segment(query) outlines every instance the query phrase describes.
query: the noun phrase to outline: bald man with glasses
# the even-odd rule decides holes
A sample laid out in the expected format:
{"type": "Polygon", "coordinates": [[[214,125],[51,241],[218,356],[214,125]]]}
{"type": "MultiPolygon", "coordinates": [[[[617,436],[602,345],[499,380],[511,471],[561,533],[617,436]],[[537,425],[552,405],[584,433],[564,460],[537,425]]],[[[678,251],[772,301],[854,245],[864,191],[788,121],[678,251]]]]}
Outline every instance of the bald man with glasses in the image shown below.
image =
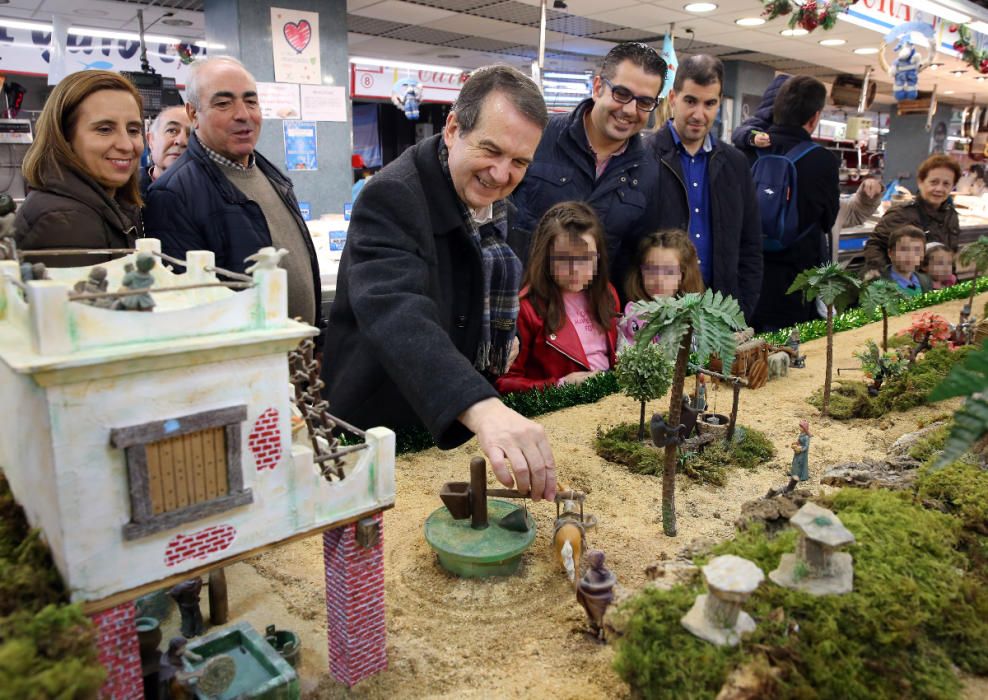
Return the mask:
{"type": "MultiPolygon", "coordinates": [[[[606,233],[611,280],[623,295],[623,277],[633,256],[636,243],[649,227],[645,218],[648,197],[653,196],[658,177],[656,165],[647,155],[639,134],[656,108],[666,72],[666,63],[654,49],[642,43],[624,43],[616,46],[605,56],[599,74],[593,80],[592,96],[582,102],[571,112],[553,116],[544,133],[534,160],[511,199],[518,209],[517,223],[509,239],[521,259],[526,261],[530,235],[542,215],[553,205],[563,201],[582,201],[590,205],[601,219],[606,233]]],[[[551,105],[551,92],[545,101],[551,105]]]]}

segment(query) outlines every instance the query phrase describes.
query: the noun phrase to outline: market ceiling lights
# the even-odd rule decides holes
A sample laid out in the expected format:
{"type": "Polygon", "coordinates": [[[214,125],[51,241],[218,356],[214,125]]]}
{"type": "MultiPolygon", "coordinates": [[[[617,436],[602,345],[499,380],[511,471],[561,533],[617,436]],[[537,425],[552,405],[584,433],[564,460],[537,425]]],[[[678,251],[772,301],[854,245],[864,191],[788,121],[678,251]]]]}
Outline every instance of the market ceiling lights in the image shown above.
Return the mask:
{"type": "Polygon", "coordinates": [[[759,26],[766,23],[766,19],[759,17],[749,17],[745,18],[740,18],[734,21],[736,25],[747,27],[759,26]]]}
{"type": "Polygon", "coordinates": [[[842,45],[846,43],[846,39],[838,39],[828,39],[820,40],[819,44],[823,46],[838,46],[842,45]]]}
{"type": "MultiPolygon", "coordinates": [[[[139,35],[135,33],[80,27],[72,27],[68,30],[68,34],[78,36],[87,36],[99,38],[106,38],[130,41],[139,41],[139,35]]],[[[0,18],[0,27],[3,27],[33,31],[52,32],[52,25],[44,23],[0,18]]],[[[177,44],[182,42],[180,38],[151,34],[145,34],[145,41],[153,43],[177,44]]]]}
{"type": "Polygon", "coordinates": [[[879,53],[879,49],[876,47],[861,47],[863,48],[854,49],[853,53],[860,55],[871,55],[879,53]]]}
{"type": "Polygon", "coordinates": [[[809,33],[807,29],[801,28],[793,28],[789,29],[785,29],[780,31],[781,36],[794,37],[803,36],[809,33]]]}
{"type": "Polygon", "coordinates": [[[714,11],[718,8],[718,4],[707,2],[696,2],[685,5],[684,8],[687,12],[696,13],[706,13],[714,11]]]}

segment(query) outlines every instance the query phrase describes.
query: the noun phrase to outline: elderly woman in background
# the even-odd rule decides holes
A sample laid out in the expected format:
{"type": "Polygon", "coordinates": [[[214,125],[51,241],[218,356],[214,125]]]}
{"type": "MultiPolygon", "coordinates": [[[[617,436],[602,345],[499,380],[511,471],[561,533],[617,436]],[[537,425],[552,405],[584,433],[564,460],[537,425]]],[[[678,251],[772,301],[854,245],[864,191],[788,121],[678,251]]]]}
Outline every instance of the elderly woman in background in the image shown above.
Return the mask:
{"type": "Polygon", "coordinates": [[[877,278],[890,263],[888,255],[888,238],[892,232],[906,225],[917,226],[925,232],[927,242],[940,242],[956,254],[959,248],[960,228],[958,215],[949,196],[961,174],[960,166],[947,155],[938,154],[928,157],[919,167],[917,173],[919,195],[910,202],[894,206],[888,210],[876,226],[865,247],[866,268],[865,279],[877,278]]]}
{"type": "MultiPolygon", "coordinates": [[[[66,76],[55,88],[46,102],[37,123],[35,140],[25,156],[22,169],[30,190],[14,221],[15,239],[20,250],[71,248],[87,249],[132,248],[136,238],[142,235],[138,170],[144,146],[141,98],[130,82],[115,72],[86,70],[66,76]]],[[[30,256],[30,261],[57,267],[89,265],[105,261],[108,257],[88,255],[30,256]]]]}

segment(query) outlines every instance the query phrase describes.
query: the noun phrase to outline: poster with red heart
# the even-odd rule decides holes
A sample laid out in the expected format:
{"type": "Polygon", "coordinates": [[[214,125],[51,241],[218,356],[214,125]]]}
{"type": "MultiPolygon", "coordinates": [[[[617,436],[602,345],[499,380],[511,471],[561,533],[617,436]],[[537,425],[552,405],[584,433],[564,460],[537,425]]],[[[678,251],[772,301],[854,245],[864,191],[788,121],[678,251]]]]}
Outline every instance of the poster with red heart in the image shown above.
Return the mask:
{"type": "Polygon", "coordinates": [[[275,81],[280,82],[309,84],[322,84],[320,59],[319,24],[318,13],[271,7],[272,36],[275,81]]]}

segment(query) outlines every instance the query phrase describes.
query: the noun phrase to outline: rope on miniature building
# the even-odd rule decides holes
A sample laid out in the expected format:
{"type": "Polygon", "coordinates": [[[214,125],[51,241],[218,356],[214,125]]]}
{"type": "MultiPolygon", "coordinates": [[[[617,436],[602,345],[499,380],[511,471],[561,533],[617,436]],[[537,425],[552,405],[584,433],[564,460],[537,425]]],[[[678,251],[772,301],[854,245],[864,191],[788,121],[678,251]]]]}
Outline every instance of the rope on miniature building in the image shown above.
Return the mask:
{"type": "Polygon", "coordinates": [[[128,248],[88,249],[77,249],[66,248],[62,249],[53,249],[19,250],[18,253],[22,256],[46,256],[50,255],[54,256],[69,255],[86,255],[129,254],[137,252],[137,250],[128,248]]]}
{"type": "Polygon", "coordinates": [[[69,292],[69,301],[74,301],[129,297],[145,293],[157,293],[181,291],[212,287],[221,287],[233,289],[244,289],[256,286],[252,283],[232,282],[219,282],[215,283],[207,283],[169,287],[153,287],[138,291],[128,291],[93,293],[85,293],[69,292]]]}
{"type": "Polygon", "coordinates": [[[154,251],[150,251],[153,256],[160,258],[164,261],[173,264],[181,266],[187,268],[188,266],[187,261],[162,253],[154,251]]]}
{"type": "Polygon", "coordinates": [[[249,275],[244,274],[231,271],[215,266],[207,266],[203,268],[206,272],[214,272],[228,277],[246,282],[253,282],[253,278],[249,275]]]}
{"type": "Polygon", "coordinates": [[[366,443],[340,448],[335,450],[331,454],[327,454],[314,457],[313,461],[320,464],[327,461],[335,460],[347,454],[354,452],[364,450],[370,446],[366,443]]]}

